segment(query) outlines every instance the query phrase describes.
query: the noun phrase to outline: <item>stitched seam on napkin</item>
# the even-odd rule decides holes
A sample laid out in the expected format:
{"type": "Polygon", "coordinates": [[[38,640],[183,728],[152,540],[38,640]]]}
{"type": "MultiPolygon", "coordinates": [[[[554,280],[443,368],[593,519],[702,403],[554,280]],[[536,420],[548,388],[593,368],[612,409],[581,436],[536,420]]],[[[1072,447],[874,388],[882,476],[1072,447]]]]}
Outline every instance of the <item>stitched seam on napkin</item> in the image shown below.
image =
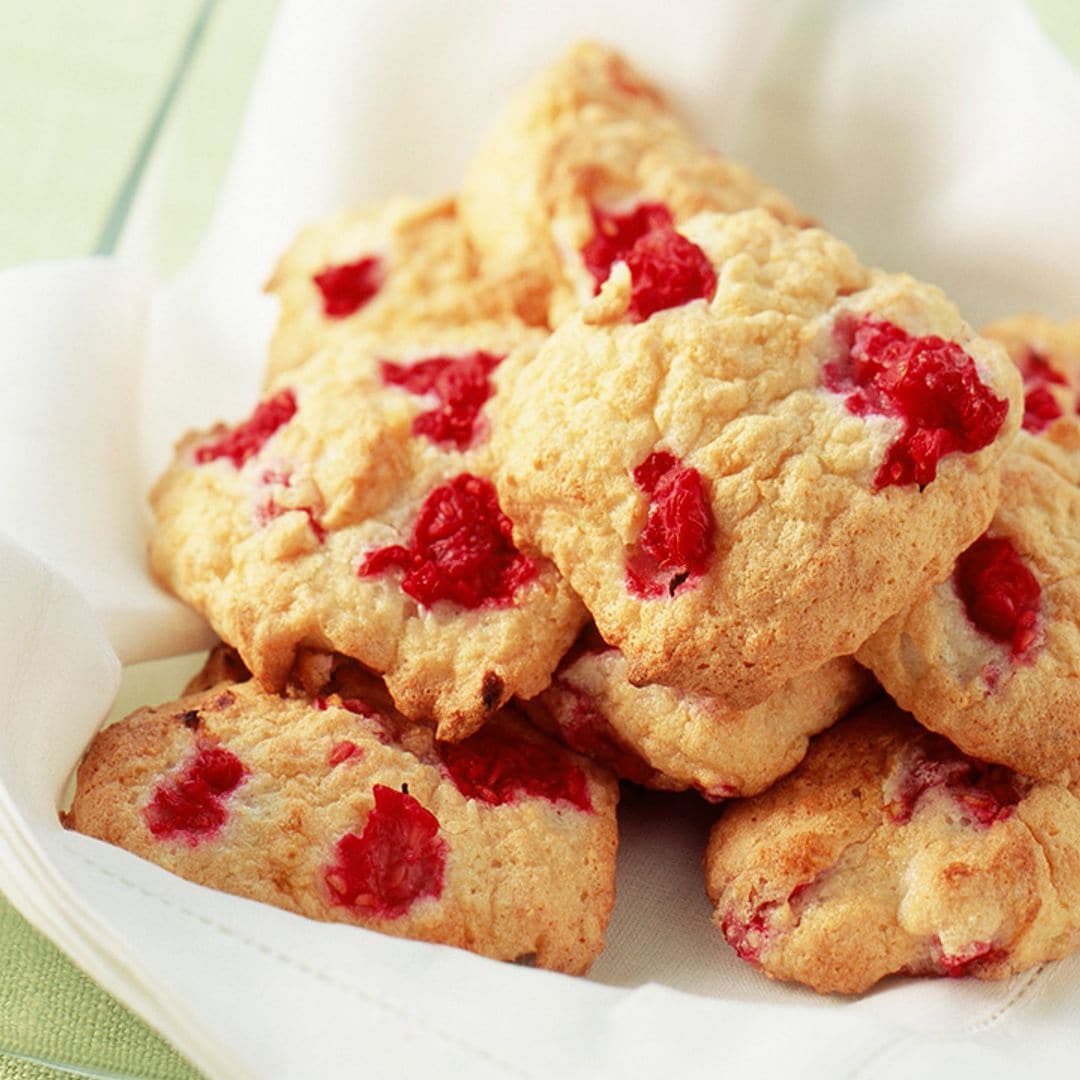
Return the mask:
{"type": "MultiPolygon", "coordinates": [[[[940,1042],[947,1038],[985,1033],[1000,1021],[1010,1010],[1043,984],[1047,970],[1045,966],[1030,972],[1021,985],[988,1017],[948,1035],[931,1035],[931,1039],[940,1042]]],[[[880,1046],[850,1073],[852,1080],[870,1075],[868,1070],[875,1070],[896,1057],[917,1039],[921,1039],[926,1036],[913,1032],[902,1037],[888,1041],[880,1046]]]]}
{"type": "Polygon", "coordinates": [[[922,1032],[911,1032],[890,1038],[880,1044],[844,1075],[854,1080],[871,1075],[885,1062],[891,1059],[917,1039],[930,1039],[940,1041],[946,1038],[974,1035],[986,1032],[999,1022],[1010,1010],[1043,984],[1047,968],[1040,967],[1032,971],[1013,977],[1020,983],[990,1015],[948,1034],[930,1034],[922,1032]]]}
{"type": "Polygon", "coordinates": [[[864,1056],[861,1062],[853,1066],[842,1074],[850,1080],[858,1080],[858,1078],[866,1075],[868,1071],[893,1055],[896,1050],[904,1047],[912,1041],[913,1033],[889,1037],[870,1051],[868,1055],[864,1056]]]}
{"type": "Polygon", "coordinates": [[[231,928],[130,880],[104,867],[81,852],[73,852],[82,862],[100,874],[130,889],[162,904],[262,954],[361,1000],[383,1012],[396,1016],[419,1030],[425,1030],[448,1044],[485,1060],[508,1075],[520,1076],[526,1080],[537,1080],[537,1074],[523,1071],[519,1065],[499,1057],[482,1047],[420,1019],[413,1013],[397,1002],[388,1003],[363,989],[277,949],[272,948],[259,940],[236,933],[231,928]]]}
{"type": "Polygon", "coordinates": [[[1004,1016],[1044,982],[1047,969],[1044,965],[1027,974],[1027,977],[991,1015],[959,1030],[961,1034],[976,1034],[984,1032],[996,1025],[1004,1016]]]}

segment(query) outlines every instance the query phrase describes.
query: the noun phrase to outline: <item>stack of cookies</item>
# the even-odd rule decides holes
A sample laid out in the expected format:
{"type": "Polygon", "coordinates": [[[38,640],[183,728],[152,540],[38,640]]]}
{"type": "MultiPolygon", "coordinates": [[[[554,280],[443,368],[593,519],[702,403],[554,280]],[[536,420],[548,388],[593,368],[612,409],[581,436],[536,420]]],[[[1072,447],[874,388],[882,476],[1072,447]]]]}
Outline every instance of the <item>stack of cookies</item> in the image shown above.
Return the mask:
{"type": "Polygon", "coordinates": [[[308,228],[282,258],[269,284],[282,306],[261,399],[247,420],[186,435],[153,493],[152,569],[161,582],[206,617],[224,642],[179,701],[141,711],[100,733],[84,758],[67,823],[199,882],[291,910],[576,973],[598,955],[614,899],[617,781],[697,794],[720,805],[703,866],[719,935],[766,974],[830,992],[860,992],[891,972],[999,978],[1080,946],[1080,325],[1017,317],[976,334],[937,287],[872,268],[747,170],[698,145],[652,84],[608,48],[580,44],[513,102],[467,171],[459,197],[431,203],[399,198],[308,228]]]}

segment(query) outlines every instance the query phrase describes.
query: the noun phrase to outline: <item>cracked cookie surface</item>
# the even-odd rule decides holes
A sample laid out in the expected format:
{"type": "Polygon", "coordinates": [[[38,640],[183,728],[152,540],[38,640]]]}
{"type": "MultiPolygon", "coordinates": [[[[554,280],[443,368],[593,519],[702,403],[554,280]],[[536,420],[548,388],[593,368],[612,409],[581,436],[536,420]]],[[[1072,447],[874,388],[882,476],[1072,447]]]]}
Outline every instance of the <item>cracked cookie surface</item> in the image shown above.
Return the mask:
{"type": "Polygon", "coordinates": [[[460,198],[461,216],[493,276],[509,282],[518,309],[529,322],[557,324],[597,290],[612,266],[656,220],[682,221],[703,210],[732,211],[760,205],[784,221],[803,225],[807,221],[782,194],[760,181],[749,170],[699,146],[668,107],[661,92],[616,52],[588,41],[574,47],[513,101],[466,173],[460,198]]]}
{"type": "Polygon", "coordinates": [[[396,331],[413,325],[456,326],[483,320],[513,320],[513,311],[505,288],[481,274],[477,255],[458,220],[456,203],[449,199],[426,201],[397,197],[368,207],[340,214],[304,229],[281,257],[266,287],[280,303],[279,319],[270,345],[267,382],[303,363],[325,347],[342,342],[359,333],[396,331]]]}
{"type": "Polygon", "coordinates": [[[604,639],[622,649],[633,682],[656,682],[710,695],[738,709],[757,704],[790,679],[853,651],[888,618],[949,573],[957,555],[985,529],[997,501],[1000,457],[1020,424],[1021,381],[1000,345],[977,337],[939,290],[906,277],[863,268],[849,248],[820,230],[787,228],[760,209],[730,215],[704,214],[676,230],[670,248],[641,251],[641,266],[618,263],[598,296],[558,328],[511,384],[494,432],[500,500],[521,530],[557,564],[591,612],[604,639]]]}
{"type": "Polygon", "coordinates": [[[762,795],[726,808],[711,835],[705,860],[707,891],[716,908],[715,921],[738,955],[774,978],[805,983],[821,993],[861,993],[888,974],[968,976],[995,980],[1068,954],[1080,945],[1080,789],[1023,778],[1007,768],[967,758],[941,737],[927,732],[886,701],[857,712],[816,739],[800,768],[762,795]]]}
{"type": "Polygon", "coordinates": [[[168,587],[202,613],[267,688],[281,688],[301,647],[343,652],[384,676],[399,709],[412,718],[434,718],[442,738],[463,738],[514,694],[527,697],[541,691],[585,618],[580,603],[549,562],[528,545],[519,544],[489,480],[492,468],[489,432],[499,386],[513,349],[535,350],[544,335],[522,328],[477,324],[455,329],[416,331],[404,339],[361,334],[280,377],[246,423],[189,435],[181,441],[173,464],[151,493],[156,525],[149,545],[152,569],[168,587]]]}
{"type": "Polygon", "coordinates": [[[326,692],[313,699],[268,695],[254,682],[223,682],[160,707],[144,708],[98,734],[81,765],[67,827],[120,846],[194,882],[278,906],[318,920],[350,923],[386,933],[457,946],[502,960],[528,959],[540,966],[573,973],[584,972],[599,952],[614,899],[617,784],[607,773],[534,731],[510,710],[504,710],[477,736],[455,745],[438,744],[431,728],[404,720],[379,682],[352,665],[339,665],[326,692]]]}

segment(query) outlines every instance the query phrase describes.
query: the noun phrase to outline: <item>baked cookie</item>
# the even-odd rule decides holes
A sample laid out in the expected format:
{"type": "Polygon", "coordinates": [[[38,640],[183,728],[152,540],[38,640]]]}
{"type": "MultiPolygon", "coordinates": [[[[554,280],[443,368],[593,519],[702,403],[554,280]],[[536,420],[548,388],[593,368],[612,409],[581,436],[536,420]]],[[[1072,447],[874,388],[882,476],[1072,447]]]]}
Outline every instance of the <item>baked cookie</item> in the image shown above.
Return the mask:
{"type": "Polygon", "coordinates": [[[706,214],[651,238],[615,267],[599,295],[554,332],[534,360],[517,371],[494,429],[500,502],[522,532],[554,561],[592,613],[602,637],[626,654],[630,681],[660,683],[712,695],[731,708],[750,708],[796,677],[855,650],[882,623],[948,574],[957,556],[985,530],[997,501],[1000,457],[1022,416],[1020,378],[999,344],[976,337],[939,290],[904,276],[863,268],[850,249],[821,230],[786,227],[760,209],[730,215],[706,214]]]}
{"type": "Polygon", "coordinates": [[[786,222],[808,223],[781,193],[761,182],[749,170],[699,146],[669,109],[660,91],[615,51],[588,42],[576,45],[511,103],[467,171],[460,196],[461,218],[482,253],[484,268],[495,277],[510,282],[519,312],[530,322],[556,324],[599,289],[614,262],[625,257],[636,241],[656,227],[682,221],[703,210],[729,211],[761,206],[786,222]]]}
{"type": "Polygon", "coordinates": [[[772,978],[805,983],[819,992],[860,993],[888,974],[969,976],[995,980],[1065,955],[1080,946],[1080,789],[1028,780],[1005,768],[965,757],[942,737],[925,732],[885,700],[844,720],[816,739],[800,768],[759,797],[727,806],[712,832],[705,858],[707,891],[716,908],[715,922],[740,957],[760,967],[772,978]]]}
{"type": "Polygon", "coordinates": [[[1022,373],[1025,390],[1024,430],[1042,437],[1030,443],[1027,450],[1052,466],[1075,484],[1080,484],[1080,319],[1058,323],[1040,315],[1026,314],[1003,319],[988,326],[981,333],[1003,343],[1022,373]]]}
{"type": "MultiPolygon", "coordinates": [[[[857,657],[874,671],[893,698],[926,726],[946,736],[966,752],[1047,780],[1080,781],[1080,418],[1076,411],[1076,394],[1061,353],[1047,348],[1041,345],[1010,346],[1025,377],[1026,404],[1023,428],[1003,459],[1001,501],[986,533],[960,556],[950,577],[932,588],[905,611],[893,617],[860,648],[857,657]]],[[[1080,372],[1080,326],[1077,322],[1075,361],[1074,372],[1080,372]]]]}
{"type": "Polygon", "coordinates": [[[628,679],[625,657],[589,629],[557,670],[551,686],[523,707],[535,724],[557,735],[568,746],[613,770],[620,777],[658,790],[696,790],[710,800],[758,794],[802,760],[811,737],[845,714],[869,693],[874,680],[850,658],[833,659],[818,670],[792,680],[760,704],[742,712],[723,707],[711,696],[683,693],[657,684],[634,686],[628,679]]]}
{"type": "Polygon", "coordinates": [[[248,668],[267,689],[281,689],[301,648],[340,652],[384,675],[398,708],[412,719],[435,719],[442,739],[466,737],[514,694],[528,698],[543,689],[585,618],[580,603],[550,563],[527,545],[519,546],[489,478],[492,464],[488,433],[503,360],[515,347],[533,352],[544,335],[519,327],[477,323],[465,328],[417,331],[406,339],[360,334],[281,377],[245,423],[188,435],[150,497],[156,521],[150,544],[151,567],[165,585],[206,616],[221,639],[236,647],[248,668]]]}
{"type": "Polygon", "coordinates": [[[218,686],[156,708],[144,708],[98,734],[79,769],[76,794],[65,822],[69,827],[126,849],[192,881],[322,920],[351,923],[395,935],[450,944],[503,960],[530,958],[540,967],[583,973],[600,951],[614,898],[617,782],[594,764],[575,757],[504,709],[474,738],[452,745],[436,744],[431,727],[410,723],[396,712],[378,681],[353,667],[335,672],[335,691],[314,700],[269,696],[254,682],[218,686]]]}
{"type": "Polygon", "coordinates": [[[282,257],[266,287],[280,302],[279,321],[270,346],[267,383],[313,356],[324,347],[342,341],[359,332],[387,332],[419,324],[454,326],[485,320],[513,319],[507,289],[481,275],[478,258],[459,221],[454,200],[423,201],[399,197],[363,209],[344,213],[304,229],[282,257]]]}

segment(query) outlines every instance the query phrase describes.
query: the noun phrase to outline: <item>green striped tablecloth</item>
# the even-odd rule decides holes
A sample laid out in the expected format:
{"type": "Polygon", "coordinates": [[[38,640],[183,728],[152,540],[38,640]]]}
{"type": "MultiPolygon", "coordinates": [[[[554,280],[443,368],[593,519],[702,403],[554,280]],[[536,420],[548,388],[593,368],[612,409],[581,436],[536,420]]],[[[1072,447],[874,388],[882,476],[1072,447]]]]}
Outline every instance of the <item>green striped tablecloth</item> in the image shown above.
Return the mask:
{"type": "MultiPolygon", "coordinates": [[[[94,0],[0,0],[0,268],[29,260],[109,250],[120,230],[127,204],[152,153],[162,164],[162,222],[155,255],[163,272],[184,263],[207,221],[277,0],[94,0]]],[[[193,1078],[197,1073],[155,1034],[84,976],[0,898],[0,1079],[41,1080],[69,1075],[193,1078]]],[[[1030,0],[1033,8],[1066,55],[1080,65],[1080,6],[1076,0],[1030,0]]]]}

